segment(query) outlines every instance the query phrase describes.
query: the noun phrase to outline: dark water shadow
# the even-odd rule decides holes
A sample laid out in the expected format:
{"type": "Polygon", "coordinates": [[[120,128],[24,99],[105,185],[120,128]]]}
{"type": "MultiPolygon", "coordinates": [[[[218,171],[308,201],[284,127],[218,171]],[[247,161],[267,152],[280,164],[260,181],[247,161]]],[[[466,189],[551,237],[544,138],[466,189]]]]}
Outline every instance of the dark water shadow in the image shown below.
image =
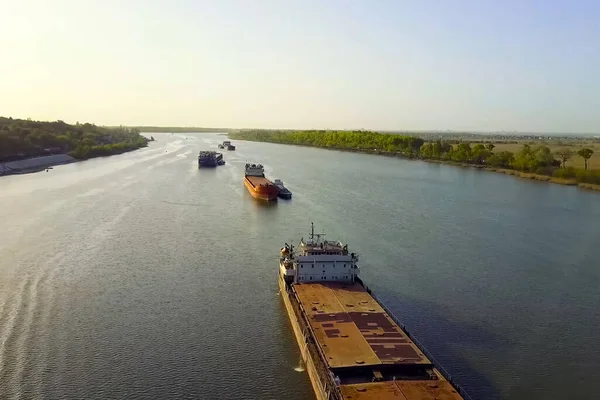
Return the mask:
{"type": "Polygon", "coordinates": [[[453,381],[459,385],[470,395],[473,400],[500,400],[505,398],[486,376],[482,371],[478,371],[469,365],[468,361],[454,349],[458,347],[467,348],[489,348],[498,353],[507,351],[513,344],[496,334],[464,321],[459,322],[449,320],[437,304],[407,297],[382,288],[370,287],[380,300],[393,312],[395,316],[405,327],[412,337],[416,338],[445,370],[451,375],[453,381]]]}

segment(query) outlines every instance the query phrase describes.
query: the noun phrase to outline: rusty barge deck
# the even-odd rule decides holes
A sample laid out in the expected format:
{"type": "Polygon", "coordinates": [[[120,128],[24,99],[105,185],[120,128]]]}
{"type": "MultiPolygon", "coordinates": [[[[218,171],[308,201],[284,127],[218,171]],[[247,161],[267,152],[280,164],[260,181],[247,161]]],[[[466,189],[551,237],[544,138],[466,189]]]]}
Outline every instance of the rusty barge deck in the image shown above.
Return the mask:
{"type": "Polygon", "coordinates": [[[353,283],[332,282],[310,283],[297,283],[286,286],[287,295],[292,304],[293,311],[300,327],[304,333],[320,378],[328,389],[329,399],[344,400],[460,400],[464,399],[456,387],[443,376],[433,363],[361,283],[357,281],[353,283]]]}

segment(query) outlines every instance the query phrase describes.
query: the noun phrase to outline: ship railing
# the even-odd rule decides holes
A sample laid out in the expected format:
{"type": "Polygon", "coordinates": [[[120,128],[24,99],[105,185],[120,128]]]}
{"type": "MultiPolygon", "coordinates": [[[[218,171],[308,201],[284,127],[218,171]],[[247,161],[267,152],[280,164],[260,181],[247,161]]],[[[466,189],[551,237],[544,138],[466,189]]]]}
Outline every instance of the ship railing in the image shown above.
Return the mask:
{"type": "MultiPolygon", "coordinates": [[[[324,355],[320,353],[318,347],[314,341],[314,337],[309,325],[305,318],[305,314],[302,310],[300,305],[295,298],[291,303],[295,313],[299,316],[298,321],[304,337],[305,344],[304,344],[310,354],[310,357],[317,370],[319,384],[322,390],[327,396],[328,400],[342,400],[341,396],[331,372],[324,363],[324,355]]],[[[296,297],[292,290],[289,294],[292,297],[296,297]]]]}
{"type": "Polygon", "coordinates": [[[456,390],[465,400],[474,400],[457,382],[456,384],[451,375],[435,358],[417,338],[409,332],[409,331],[406,327],[395,315],[364,283],[359,277],[355,278],[363,285],[365,289],[379,304],[390,317],[405,333],[425,355],[433,364],[440,373],[456,390]]]}

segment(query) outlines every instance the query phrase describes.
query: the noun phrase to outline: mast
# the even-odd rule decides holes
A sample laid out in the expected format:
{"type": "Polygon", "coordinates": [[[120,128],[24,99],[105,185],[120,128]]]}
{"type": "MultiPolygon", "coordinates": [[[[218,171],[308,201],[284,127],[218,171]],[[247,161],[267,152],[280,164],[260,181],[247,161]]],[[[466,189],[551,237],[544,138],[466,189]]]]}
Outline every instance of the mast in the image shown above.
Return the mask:
{"type": "Polygon", "coordinates": [[[314,243],[314,239],[316,236],[317,240],[317,243],[321,238],[322,237],[326,235],[324,233],[318,234],[320,233],[314,233],[314,224],[315,223],[311,222],[311,231],[310,238],[314,243]]]}

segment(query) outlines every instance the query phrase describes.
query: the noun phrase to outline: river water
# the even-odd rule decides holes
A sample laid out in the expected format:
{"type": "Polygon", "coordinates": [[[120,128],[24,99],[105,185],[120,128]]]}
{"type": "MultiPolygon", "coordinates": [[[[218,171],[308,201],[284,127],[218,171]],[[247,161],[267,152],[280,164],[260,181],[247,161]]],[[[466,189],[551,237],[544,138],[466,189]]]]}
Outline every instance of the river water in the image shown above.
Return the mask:
{"type": "Polygon", "coordinates": [[[136,152],[57,167],[48,172],[0,178],[0,399],[313,399],[312,389],[299,361],[299,352],[276,288],[278,250],[284,242],[295,243],[309,232],[311,220],[331,238],[343,239],[361,256],[362,277],[475,399],[597,399],[594,383],[600,379],[600,346],[597,342],[600,319],[600,195],[568,187],[521,180],[499,174],[391,158],[270,144],[236,141],[237,151],[225,153],[226,166],[198,171],[195,157],[200,149],[213,149],[226,137],[214,134],[154,134],[157,141],[136,152]],[[245,161],[264,163],[268,177],[282,179],[294,194],[293,200],[265,207],[250,197],[241,183],[245,161]]]}

